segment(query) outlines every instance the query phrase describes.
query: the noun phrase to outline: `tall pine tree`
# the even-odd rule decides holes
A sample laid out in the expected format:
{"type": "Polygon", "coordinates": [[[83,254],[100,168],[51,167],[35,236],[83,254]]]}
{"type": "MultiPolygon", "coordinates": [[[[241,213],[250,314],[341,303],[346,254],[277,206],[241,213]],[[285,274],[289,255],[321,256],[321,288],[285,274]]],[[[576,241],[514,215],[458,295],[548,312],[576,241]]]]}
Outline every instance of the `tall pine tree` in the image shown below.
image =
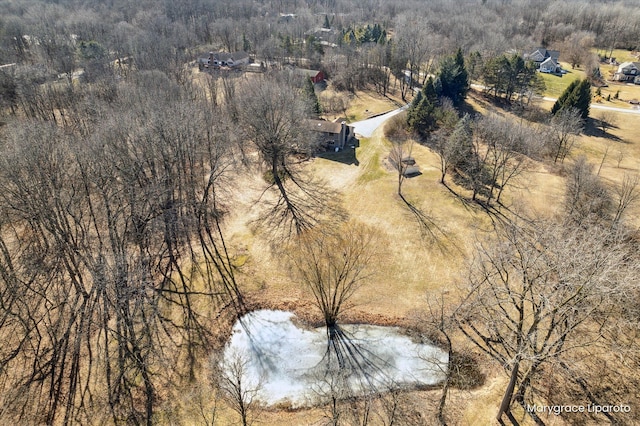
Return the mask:
{"type": "Polygon", "coordinates": [[[306,83],[303,88],[304,92],[309,99],[311,104],[311,108],[313,112],[317,117],[321,112],[321,106],[318,98],[315,92],[314,85],[310,78],[305,78],[306,83]]]}
{"type": "Polygon", "coordinates": [[[437,93],[435,88],[433,79],[430,77],[421,91],[417,93],[407,113],[407,125],[413,130],[423,135],[427,134],[435,127],[437,118],[436,114],[437,110],[437,93]]]}
{"type": "Polygon", "coordinates": [[[465,98],[469,89],[469,76],[465,66],[462,50],[459,48],[455,55],[445,58],[441,63],[438,77],[441,85],[441,96],[450,98],[455,105],[459,106],[465,98]]]}
{"type": "Polygon", "coordinates": [[[550,112],[554,115],[561,110],[572,108],[578,109],[583,120],[588,117],[589,113],[591,98],[591,83],[586,79],[582,80],[574,80],[565,90],[558,99],[550,112]]]}

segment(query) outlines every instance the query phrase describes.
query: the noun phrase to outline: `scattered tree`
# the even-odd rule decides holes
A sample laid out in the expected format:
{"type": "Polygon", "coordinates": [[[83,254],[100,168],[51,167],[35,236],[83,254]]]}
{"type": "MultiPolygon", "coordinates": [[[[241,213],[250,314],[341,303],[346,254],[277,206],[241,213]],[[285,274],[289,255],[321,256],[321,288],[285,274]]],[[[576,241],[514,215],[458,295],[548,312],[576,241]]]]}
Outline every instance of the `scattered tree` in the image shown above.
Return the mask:
{"type": "Polygon", "coordinates": [[[554,159],[554,163],[558,162],[563,163],[568,154],[570,153],[575,143],[577,135],[581,132],[583,127],[579,111],[576,109],[563,109],[551,117],[550,124],[548,128],[549,132],[545,140],[545,147],[547,154],[554,159]]]}
{"type": "Polygon", "coordinates": [[[608,129],[612,128],[616,126],[616,115],[608,111],[603,111],[598,115],[597,122],[598,127],[602,130],[603,133],[606,133],[608,129]]]}
{"type": "Polygon", "coordinates": [[[320,229],[308,230],[298,236],[292,245],[288,256],[293,272],[302,285],[312,293],[316,305],[323,317],[329,336],[334,333],[340,316],[357,291],[372,274],[372,268],[377,251],[375,232],[365,225],[351,222],[342,224],[334,224],[333,229],[320,229]]]}
{"type": "Polygon", "coordinates": [[[226,355],[225,359],[219,362],[217,378],[221,397],[240,417],[242,426],[249,426],[256,422],[260,409],[260,402],[257,396],[263,386],[262,381],[252,382],[248,376],[249,362],[243,354],[237,353],[226,355]]]}
{"type": "Polygon", "coordinates": [[[576,160],[575,164],[571,167],[569,175],[567,179],[564,206],[568,221],[574,226],[584,226],[595,223],[600,224],[605,223],[609,223],[612,214],[613,202],[611,195],[608,189],[594,171],[593,165],[589,164],[585,158],[581,156],[576,160]]]}
{"type": "Polygon", "coordinates": [[[413,146],[413,140],[408,141],[393,141],[391,150],[388,157],[391,164],[396,170],[398,177],[398,181],[397,192],[399,196],[402,196],[402,185],[404,181],[409,175],[409,171],[416,161],[411,157],[413,146]]]}
{"type": "Polygon", "coordinates": [[[287,234],[294,232],[299,234],[312,227],[318,222],[320,214],[325,211],[329,200],[327,190],[316,183],[304,178],[302,173],[298,170],[299,156],[310,156],[318,147],[317,140],[306,123],[310,115],[310,106],[308,100],[286,85],[284,81],[276,79],[265,80],[259,79],[245,83],[239,97],[238,110],[239,120],[247,138],[253,143],[259,154],[261,162],[266,168],[266,174],[269,187],[275,187],[277,194],[277,200],[265,214],[262,219],[269,227],[282,230],[287,234]]]}

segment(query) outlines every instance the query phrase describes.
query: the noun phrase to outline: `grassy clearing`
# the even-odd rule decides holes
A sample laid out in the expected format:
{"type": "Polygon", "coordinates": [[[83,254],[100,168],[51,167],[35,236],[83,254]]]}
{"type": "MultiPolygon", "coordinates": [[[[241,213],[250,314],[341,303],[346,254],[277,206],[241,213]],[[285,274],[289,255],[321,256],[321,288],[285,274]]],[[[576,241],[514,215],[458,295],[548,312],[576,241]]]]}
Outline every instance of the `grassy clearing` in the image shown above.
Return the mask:
{"type": "Polygon", "coordinates": [[[585,78],[585,72],[579,68],[573,69],[566,64],[562,64],[563,68],[567,70],[567,74],[561,75],[557,75],[542,73],[537,74],[542,78],[545,83],[546,88],[545,89],[544,96],[558,98],[566,88],[572,81],[585,78]]]}
{"type": "Polygon", "coordinates": [[[398,103],[390,98],[386,98],[379,95],[366,92],[362,92],[358,91],[352,99],[347,111],[347,117],[350,122],[360,121],[378,114],[386,112],[398,108],[398,103]]]}
{"type": "MultiPolygon", "coordinates": [[[[439,157],[426,146],[415,144],[412,153],[422,174],[406,180],[403,186],[403,195],[414,211],[397,194],[397,173],[387,166],[389,147],[380,128],[371,138],[362,139],[355,155],[356,159],[326,156],[314,159],[307,167],[313,175],[328,182],[343,195],[344,205],[352,219],[371,225],[382,238],[380,261],[375,265],[376,273],[360,290],[353,299],[353,310],[391,318],[409,318],[418,310],[426,309],[430,301],[445,293],[447,300],[454,300],[461,292],[459,286],[475,240],[484,238],[491,233],[490,217],[476,204],[465,201],[468,191],[456,186],[448,176],[448,182],[459,197],[440,183],[439,157]]],[[[246,199],[246,211],[239,211],[229,220],[232,231],[229,242],[238,263],[239,278],[245,290],[282,306],[301,307],[311,299],[309,293],[290,278],[284,261],[275,254],[266,236],[252,230],[247,218],[255,217],[257,205],[248,200],[259,193],[255,189],[239,193],[254,194],[246,199]]],[[[567,168],[578,155],[585,155],[597,168],[608,145],[609,149],[600,176],[612,184],[621,182],[625,174],[640,173],[640,141],[636,135],[640,124],[640,115],[616,114],[617,126],[609,130],[607,135],[581,136],[571,157],[565,161],[567,168]]],[[[518,179],[515,186],[506,189],[503,198],[508,208],[539,217],[554,215],[562,205],[565,181],[561,166],[531,162],[528,169],[518,179]]],[[[492,371],[485,386],[472,391],[456,391],[452,393],[451,407],[459,407],[458,420],[461,425],[491,424],[507,380],[501,371],[492,371]]],[[[309,423],[322,417],[322,409],[293,411],[267,411],[260,417],[264,423],[288,425],[309,423]]],[[[415,393],[428,400],[440,391],[435,390],[415,393]]],[[[471,100],[473,109],[484,112],[490,105],[477,105],[471,100]]],[[[540,102],[541,108],[550,109],[552,102],[540,102]]],[[[592,109],[592,117],[599,113],[592,109]]]]}
{"type": "MultiPolygon", "coordinates": [[[[633,52],[625,49],[614,49],[611,55],[618,63],[621,63],[629,61],[638,61],[639,58],[638,55],[634,55],[633,52]]],[[[609,51],[598,50],[597,53],[604,56],[609,54],[609,51]]]]}

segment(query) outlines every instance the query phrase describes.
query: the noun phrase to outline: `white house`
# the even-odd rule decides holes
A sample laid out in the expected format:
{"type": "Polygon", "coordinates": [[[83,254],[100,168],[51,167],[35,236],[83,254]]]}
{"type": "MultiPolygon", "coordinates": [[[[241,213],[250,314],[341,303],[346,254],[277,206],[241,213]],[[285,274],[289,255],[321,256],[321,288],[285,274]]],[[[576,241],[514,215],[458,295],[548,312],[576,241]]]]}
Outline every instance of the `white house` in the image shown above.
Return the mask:
{"type": "Polygon", "coordinates": [[[636,77],[640,76],[640,71],[639,73],[640,66],[640,62],[624,62],[619,65],[617,70],[614,75],[613,81],[631,82],[635,82],[636,77]]]}
{"type": "Polygon", "coordinates": [[[548,73],[559,73],[561,72],[561,68],[555,60],[550,57],[549,57],[539,64],[539,68],[537,69],[541,72],[548,73]]]}
{"type": "Polygon", "coordinates": [[[560,52],[556,50],[549,50],[545,48],[539,47],[534,50],[533,52],[524,54],[523,57],[526,60],[535,62],[540,72],[551,73],[561,73],[561,68],[559,64],[559,58],[560,52]]]}

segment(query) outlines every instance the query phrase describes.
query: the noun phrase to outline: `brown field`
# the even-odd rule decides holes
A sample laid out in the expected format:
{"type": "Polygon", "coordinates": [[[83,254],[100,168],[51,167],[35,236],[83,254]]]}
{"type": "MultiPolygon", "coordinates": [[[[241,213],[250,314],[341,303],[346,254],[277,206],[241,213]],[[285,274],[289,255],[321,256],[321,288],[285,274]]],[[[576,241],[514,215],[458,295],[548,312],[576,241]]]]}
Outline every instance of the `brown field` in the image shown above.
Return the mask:
{"type": "MultiPolygon", "coordinates": [[[[374,278],[359,290],[346,317],[358,322],[368,318],[380,323],[403,324],[428,306],[428,301],[443,295],[448,301],[460,294],[457,286],[476,238],[481,238],[490,228],[490,218],[482,208],[465,200],[465,191],[448,181],[459,197],[439,183],[440,172],[438,156],[428,148],[415,142],[412,153],[423,174],[405,181],[403,191],[406,200],[415,207],[413,213],[397,194],[397,175],[386,162],[390,146],[380,129],[370,138],[361,140],[355,154],[355,163],[347,152],[311,160],[305,167],[342,194],[344,205],[352,219],[368,224],[375,229],[383,241],[382,253],[374,278]]],[[[232,255],[238,259],[238,270],[243,287],[258,306],[280,307],[300,311],[308,319],[313,317],[310,295],[290,278],[285,264],[274,252],[266,237],[252,226],[251,220],[258,216],[259,207],[256,203],[264,184],[260,179],[237,181],[233,195],[242,205],[227,222],[227,233],[232,255]]],[[[601,172],[602,177],[613,184],[621,182],[625,174],[640,173],[640,141],[636,133],[640,125],[640,115],[616,113],[617,127],[608,130],[607,135],[581,136],[574,153],[565,162],[566,167],[579,155],[584,155],[597,167],[609,146],[601,172]]],[[[532,162],[517,184],[505,193],[505,203],[509,208],[540,216],[553,215],[562,201],[563,187],[562,166],[532,162]]],[[[471,391],[453,390],[451,398],[452,413],[460,425],[495,424],[493,418],[507,378],[496,365],[486,365],[487,380],[483,386],[471,391]]],[[[295,425],[312,424],[322,417],[322,408],[290,412],[273,410],[263,412],[260,417],[263,424],[295,425]]],[[[393,101],[371,94],[360,93],[352,97],[348,110],[348,116],[360,119],[366,116],[365,110],[382,111],[394,108],[393,101]]],[[[438,390],[414,392],[417,399],[434,400],[440,395],[438,390]]],[[[470,106],[477,111],[485,111],[488,106],[470,98],[470,106]]],[[[455,343],[464,351],[472,350],[464,340],[455,343]]],[[[550,102],[541,102],[540,107],[551,108],[550,102]]],[[[529,424],[523,413],[518,413],[524,424],[529,424]]],[[[598,111],[592,110],[592,116],[597,116],[598,111]]],[[[226,411],[223,416],[234,415],[226,411]]]]}

